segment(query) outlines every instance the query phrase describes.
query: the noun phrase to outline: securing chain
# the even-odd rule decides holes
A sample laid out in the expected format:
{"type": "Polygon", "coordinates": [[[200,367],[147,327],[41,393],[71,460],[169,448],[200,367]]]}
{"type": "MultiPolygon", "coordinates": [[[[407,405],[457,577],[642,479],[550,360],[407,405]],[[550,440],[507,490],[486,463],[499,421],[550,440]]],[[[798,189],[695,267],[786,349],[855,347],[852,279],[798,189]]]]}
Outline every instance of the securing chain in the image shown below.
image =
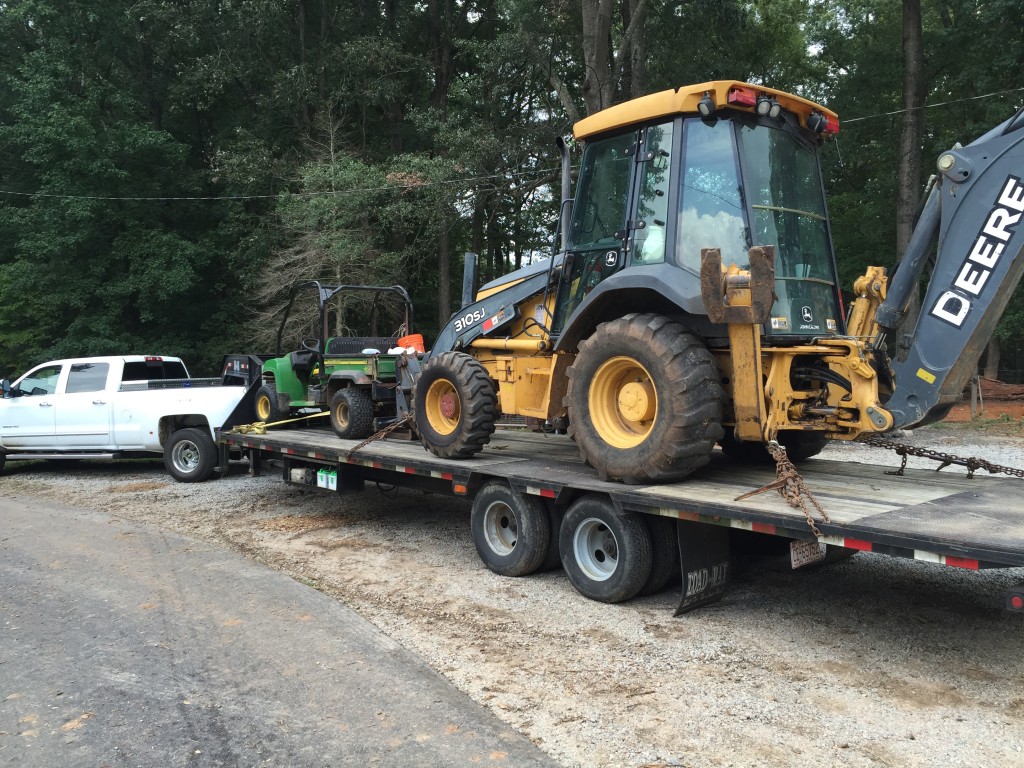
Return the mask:
{"type": "Polygon", "coordinates": [[[897,442],[878,435],[866,434],[858,437],[855,442],[895,451],[902,459],[900,469],[885,472],[890,475],[903,476],[907,463],[908,456],[924,458],[940,462],[935,471],[940,471],[946,467],[954,464],[967,468],[967,478],[972,478],[976,470],[983,469],[992,474],[1001,473],[1017,477],[1024,478],[1024,469],[1020,469],[994,464],[986,460],[973,457],[962,457],[930,449],[897,442]]]}
{"type": "Polygon", "coordinates": [[[395,431],[404,426],[411,425],[414,420],[414,414],[410,413],[404,417],[385,427],[369,437],[347,452],[346,459],[372,442],[387,437],[391,432],[395,431]]]}
{"type": "Polygon", "coordinates": [[[805,485],[802,477],[788,458],[785,447],[772,439],[765,447],[776,462],[777,480],[761,488],[736,497],[735,501],[740,501],[750,497],[773,489],[779,492],[791,507],[798,508],[802,511],[811,530],[816,537],[821,537],[821,533],[817,526],[812,513],[807,509],[808,500],[819,513],[824,522],[831,523],[829,516],[811,492],[805,485]]]}

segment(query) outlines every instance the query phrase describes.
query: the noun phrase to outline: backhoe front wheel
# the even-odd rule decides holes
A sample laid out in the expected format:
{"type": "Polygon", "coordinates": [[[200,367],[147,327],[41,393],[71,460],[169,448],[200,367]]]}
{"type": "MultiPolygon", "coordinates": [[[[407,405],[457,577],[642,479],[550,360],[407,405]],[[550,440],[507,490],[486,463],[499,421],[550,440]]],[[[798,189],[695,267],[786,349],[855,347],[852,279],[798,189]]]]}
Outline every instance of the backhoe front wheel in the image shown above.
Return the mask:
{"type": "Polygon", "coordinates": [[[662,316],[651,314],[631,314],[599,326],[590,338],[581,342],[574,365],[570,368],[567,401],[571,437],[576,441],[583,459],[597,470],[603,480],[621,480],[630,484],[666,482],[681,479],[707,463],[714,444],[724,436],[721,424],[723,395],[717,363],[702,342],[679,324],[662,316]]]}
{"type": "Polygon", "coordinates": [[[458,459],[470,457],[481,451],[494,432],[497,415],[497,397],[494,386],[485,368],[474,358],[461,352],[446,352],[425,363],[415,387],[413,407],[417,431],[425,448],[441,458],[458,459]]]}

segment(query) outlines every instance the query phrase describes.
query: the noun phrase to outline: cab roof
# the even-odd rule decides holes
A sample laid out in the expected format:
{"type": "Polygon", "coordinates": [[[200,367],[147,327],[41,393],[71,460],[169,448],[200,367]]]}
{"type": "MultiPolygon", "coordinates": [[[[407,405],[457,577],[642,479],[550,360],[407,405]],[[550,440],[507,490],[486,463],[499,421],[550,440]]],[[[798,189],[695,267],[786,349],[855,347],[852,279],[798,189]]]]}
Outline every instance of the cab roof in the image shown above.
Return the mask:
{"type": "Polygon", "coordinates": [[[775,99],[783,108],[792,112],[798,116],[801,124],[806,127],[808,117],[814,112],[819,112],[838,123],[838,116],[830,110],[807,99],[774,89],[732,80],[721,80],[702,83],[663,91],[634,99],[608,108],[583,119],[574,125],[574,137],[579,140],[621,128],[679,114],[697,114],[699,101],[707,94],[712,98],[717,109],[725,108],[751,112],[755,111],[755,106],[729,101],[730,94],[738,90],[753,92],[759,96],[763,94],[775,99]]]}

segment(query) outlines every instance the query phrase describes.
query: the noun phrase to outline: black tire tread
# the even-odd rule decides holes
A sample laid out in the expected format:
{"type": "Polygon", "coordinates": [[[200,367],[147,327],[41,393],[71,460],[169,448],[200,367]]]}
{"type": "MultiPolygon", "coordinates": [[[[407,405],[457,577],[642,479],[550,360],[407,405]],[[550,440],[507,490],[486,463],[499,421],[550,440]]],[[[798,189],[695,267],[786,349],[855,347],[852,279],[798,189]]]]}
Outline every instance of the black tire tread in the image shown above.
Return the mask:
{"type": "Polygon", "coordinates": [[[331,400],[330,407],[330,421],[335,434],[342,439],[363,439],[370,436],[373,432],[374,409],[372,400],[364,390],[354,387],[346,387],[335,393],[331,400]],[[349,424],[340,428],[335,419],[335,412],[339,398],[347,402],[349,413],[349,424]]]}
{"type": "Polygon", "coordinates": [[[679,324],[662,315],[633,313],[600,325],[591,337],[581,342],[575,364],[568,369],[568,392],[565,403],[569,411],[569,433],[578,445],[582,459],[597,469],[603,479],[621,480],[629,484],[669,482],[682,479],[708,463],[714,444],[723,437],[721,422],[724,396],[717,364],[703,343],[679,324]],[[631,449],[615,449],[607,446],[587,424],[587,415],[580,416],[581,403],[586,402],[589,374],[582,369],[594,367],[615,353],[636,357],[635,350],[647,350],[669,374],[667,382],[659,382],[659,419],[666,409],[668,421],[654,445],[649,440],[631,449]],[[671,393],[667,403],[662,405],[662,392],[671,393]]]}

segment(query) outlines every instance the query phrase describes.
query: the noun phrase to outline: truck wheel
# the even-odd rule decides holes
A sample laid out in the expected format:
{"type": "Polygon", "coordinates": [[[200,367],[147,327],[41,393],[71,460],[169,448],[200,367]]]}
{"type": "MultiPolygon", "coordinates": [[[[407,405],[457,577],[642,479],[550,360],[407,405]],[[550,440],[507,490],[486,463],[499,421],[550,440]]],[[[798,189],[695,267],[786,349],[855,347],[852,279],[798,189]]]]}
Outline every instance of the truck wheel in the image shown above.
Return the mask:
{"type": "Polygon", "coordinates": [[[681,569],[675,521],[670,518],[653,515],[644,515],[643,520],[647,527],[651,541],[652,563],[649,577],[639,592],[640,595],[649,595],[661,591],[673,577],[678,575],[681,569]]]}
{"type": "Polygon", "coordinates": [[[599,326],[590,338],[581,342],[574,365],[568,369],[568,391],[569,433],[578,445],[582,457],[604,480],[621,480],[630,484],[666,482],[681,479],[707,463],[714,444],[724,436],[721,425],[723,395],[717,363],[702,342],[679,324],[655,314],[631,314],[599,326]]]}
{"type": "MultiPolygon", "coordinates": [[[[779,431],[778,440],[786,448],[788,457],[794,464],[802,462],[820,453],[828,442],[826,435],[821,432],[790,430],[779,431]]],[[[741,441],[735,438],[731,429],[727,428],[726,433],[720,441],[722,451],[734,461],[751,464],[771,464],[775,462],[762,443],[750,441],[741,441]]]]}
{"type": "Polygon", "coordinates": [[[345,439],[363,439],[373,434],[373,404],[369,396],[364,390],[353,387],[347,387],[340,390],[332,397],[330,405],[330,416],[331,424],[338,437],[345,439]]]}
{"type": "Polygon", "coordinates": [[[279,408],[276,390],[272,385],[266,384],[258,388],[254,402],[254,408],[256,420],[267,423],[271,423],[282,420],[288,415],[279,408]]]}
{"type": "Polygon", "coordinates": [[[217,463],[217,449],[209,433],[203,428],[186,428],[174,432],[165,446],[164,453],[164,464],[169,473],[179,482],[202,482],[210,477],[217,463]]]}
{"type": "Polygon", "coordinates": [[[414,409],[417,431],[424,446],[432,453],[442,458],[458,459],[470,457],[482,450],[494,431],[497,414],[497,398],[493,383],[483,366],[475,359],[465,353],[445,352],[425,364],[415,386],[414,409]]]}
{"type": "Polygon", "coordinates": [[[539,570],[548,551],[550,538],[550,520],[544,505],[537,499],[517,494],[503,482],[493,482],[485,485],[474,500],[471,515],[471,529],[476,548],[481,559],[491,571],[504,576],[524,576],[539,570]]]}
{"type": "Polygon", "coordinates": [[[559,541],[563,566],[571,583],[584,596],[600,602],[617,603],[635,596],[645,585],[650,575],[652,560],[650,536],[643,522],[636,513],[616,510],[610,502],[601,497],[585,496],[571,505],[562,521],[559,541]]]}

